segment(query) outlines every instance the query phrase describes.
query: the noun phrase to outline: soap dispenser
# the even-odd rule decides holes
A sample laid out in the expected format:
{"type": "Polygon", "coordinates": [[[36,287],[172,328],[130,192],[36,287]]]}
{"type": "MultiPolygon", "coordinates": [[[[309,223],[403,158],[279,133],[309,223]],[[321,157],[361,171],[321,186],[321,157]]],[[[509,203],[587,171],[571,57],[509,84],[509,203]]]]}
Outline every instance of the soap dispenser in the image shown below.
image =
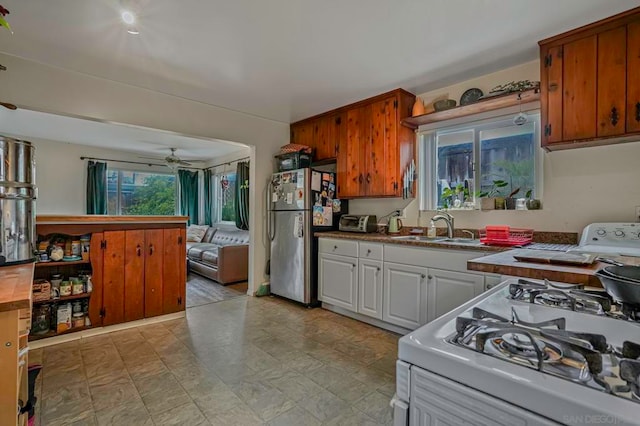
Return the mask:
{"type": "Polygon", "coordinates": [[[429,228],[427,232],[427,237],[430,238],[435,238],[437,234],[435,224],[433,220],[431,220],[429,228]]]}

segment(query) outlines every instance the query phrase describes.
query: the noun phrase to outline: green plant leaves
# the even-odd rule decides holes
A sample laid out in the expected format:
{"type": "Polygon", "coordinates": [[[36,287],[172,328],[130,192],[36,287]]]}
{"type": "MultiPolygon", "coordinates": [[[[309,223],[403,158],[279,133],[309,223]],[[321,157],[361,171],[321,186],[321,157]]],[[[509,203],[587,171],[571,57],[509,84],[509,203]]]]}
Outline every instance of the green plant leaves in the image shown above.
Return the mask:
{"type": "Polygon", "coordinates": [[[9,24],[4,17],[0,16],[0,26],[7,28],[12,34],[13,32],[9,24]]]}

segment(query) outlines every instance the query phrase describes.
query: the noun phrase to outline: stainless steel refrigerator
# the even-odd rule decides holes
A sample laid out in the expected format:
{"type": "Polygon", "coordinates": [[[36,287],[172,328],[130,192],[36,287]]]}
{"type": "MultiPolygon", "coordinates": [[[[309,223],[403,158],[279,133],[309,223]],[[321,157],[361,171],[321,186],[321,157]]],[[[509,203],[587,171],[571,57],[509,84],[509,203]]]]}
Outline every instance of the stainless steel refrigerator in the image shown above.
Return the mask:
{"type": "Polygon", "coordinates": [[[337,229],[339,216],[347,212],[347,201],[335,199],[336,185],[335,173],[327,172],[306,168],[273,174],[269,190],[270,204],[268,215],[268,231],[271,242],[270,271],[270,293],[308,305],[315,305],[317,301],[317,239],[312,234],[337,229]]]}

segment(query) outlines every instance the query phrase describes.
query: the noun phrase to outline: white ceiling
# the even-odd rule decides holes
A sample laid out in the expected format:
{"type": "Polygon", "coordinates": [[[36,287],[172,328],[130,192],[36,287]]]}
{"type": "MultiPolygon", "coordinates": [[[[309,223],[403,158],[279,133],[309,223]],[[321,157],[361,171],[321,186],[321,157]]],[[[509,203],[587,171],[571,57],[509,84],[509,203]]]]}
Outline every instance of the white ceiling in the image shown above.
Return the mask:
{"type": "Polygon", "coordinates": [[[637,0],[246,0],[27,0],[1,0],[11,13],[8,17],[15,33],[0,32],[0,51],[38,61],[280,121],[289,122],[398,87],[419,93],[536,58],[538,40],[636,6],[637,0]],[[128,35],[120,18],[123,6],[138,12],[139,36],[128,35]]]}
{"type": "MultiPolygon", "coordinates": [[[[193,138],[167,132],[131,126],[93,121],[21,109],[13,111],[0,107],[0,128],[2,135],[16,137],[27,140],[32,139],[42,139],[117,150],[143,156],[156,157],[160,160],[170,154],[170,147],[177,148],[176,154],[183,160],[195,160],[208,161],[214,158],[224,156],[245,149],[244,145],[234,144],[223,141],[193,138]]],[[[132,157],[133,162],[138,158],[132,157]]]]}

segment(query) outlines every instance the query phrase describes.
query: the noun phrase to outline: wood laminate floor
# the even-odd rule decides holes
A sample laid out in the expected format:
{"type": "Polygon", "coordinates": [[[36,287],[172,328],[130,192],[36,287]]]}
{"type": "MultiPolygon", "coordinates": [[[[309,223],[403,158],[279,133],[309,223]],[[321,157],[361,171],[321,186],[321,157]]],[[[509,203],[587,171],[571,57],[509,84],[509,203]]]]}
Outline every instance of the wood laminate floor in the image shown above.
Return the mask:
{"type": "Polygon", "coordinates": [[[247,292],[247,281],[225,286],[214,281],[200,276],[196,274],[189,274],[187,279],[186,296],[186,307],[189,308],[222,301],[242,296],[246,296],[247,292]]]}
{"type": "Polygon", "coordinates": [[[37,424],[50,426],[63,425],[320,425],[362,425],[393,424],[389,402],[394,392],[394,375],[398,336],[322,309],[309,309],[276,298],[237,297],[216,303],[211,303],[187,309],[186,318],[140,327],[35,350],[30,353],[30,362],[44,364],[37,382],[37,424]]]}

